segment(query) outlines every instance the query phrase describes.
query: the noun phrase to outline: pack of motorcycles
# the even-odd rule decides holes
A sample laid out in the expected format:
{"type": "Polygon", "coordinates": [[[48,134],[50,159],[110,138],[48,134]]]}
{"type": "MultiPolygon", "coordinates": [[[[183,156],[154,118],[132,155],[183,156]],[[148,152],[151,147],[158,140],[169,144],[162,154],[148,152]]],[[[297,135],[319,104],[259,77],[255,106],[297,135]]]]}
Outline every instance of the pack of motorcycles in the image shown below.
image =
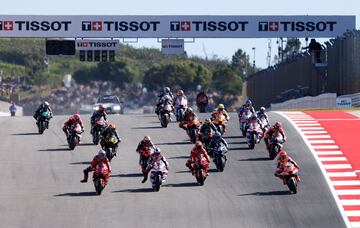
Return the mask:
{"type": "MultiPolygon", "coordinates": [[[[192,143],[194,143],[198,140],[202,141],[203,145],[216,166],[218,172],[223,172],[226,164],[227,159],[226,154],[228,150],[227,146],[221,140],[217,139],[218,143],[211,143],[216,132],[211,131],[204,135],[200,134],[201,121],[197,118],[187,123],[186,131],[192,143]]],[[[242,134],[246,138],[249,149],[254,149],[256,144],[260,143],[266,132],[270,127],[264,118],[259,119],[261,125],[249,121],[252,112],[245,112],[239,118],[239,123],[242,134]]],[[[101,133],[107,126],[107,122],[102,118],[95,121],[96,123],[92,130],[93,143],[96,145],[100,142],[106,153],[106,157],[111,161],[116,154],[118,145],[117,137],[100,137],[101,133]]],[[[158,117],[162,127],[166,128],[172,119],[173,114],[178,122],[181,120],[186,108],[186,103],[176,110],[169,104],[161,107],[158,117]]],[[[158,163],[153,166],[150,171],[150,179],[154,190],[159,191],[161,185],[165,180],[167,176],[167,171],[164,164],[158,163]]],[[[76,124],[69,129],[67,141],[70,149],[73,151],[80,141],[82,131],[80,126],[76,124]]],[[[269,158],[274,159],[283,146],[283,142],[281,134],[277,134],[272,136],[270,140],[269,158]]],[[[297,194],[297,177],[298,173],[294,173],[292,168],[285,170],[284,179],[291,193],[297,194]]],[[[93,181],[96,192],[100,195],[106,184],[103,173],[107,170],[100,169],[93,172],[93,181]]],[[[49,126],[49,113],[43,112],[36,122],[39,134],[42,134],[49,126]]],[[[194,176],[199,184],[203,185],[206,178],[205,169],[201,163],[194,169],[194,176]]],[[[224,128],[228,124],[224,116],[219,116],[213,120],[213,122],[221,136],[225,133],[224,128]]],[[[145,152],[150,154],[156,148],[150,148],[145,152]]],[[[142,168],[144,169],[148,164],[144,163],[142,168]]]]}

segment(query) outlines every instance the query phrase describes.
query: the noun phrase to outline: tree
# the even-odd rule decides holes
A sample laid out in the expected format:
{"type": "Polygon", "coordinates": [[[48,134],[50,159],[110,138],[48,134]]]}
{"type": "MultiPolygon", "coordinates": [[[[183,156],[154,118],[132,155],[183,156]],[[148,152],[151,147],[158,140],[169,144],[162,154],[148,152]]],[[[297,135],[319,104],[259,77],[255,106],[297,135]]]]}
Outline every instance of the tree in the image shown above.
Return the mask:
{"type": "Polygon", "coordinates": [[[213,77],[212,86],[213,88],[218,90],[224,95],[240,95],[242,91],[242,81],[241,79],[231,67],[225,67],[219,69],[213,73],[213,77]]]}
{"type": "Polygon", "coordinates": [[[232,69],[243,79],[253,71],[252,68],[253,68],[250,62],[249,55],[246,54],[242,49],[238,49],[234,54],[232,57],[231,64],[232,69]]]}

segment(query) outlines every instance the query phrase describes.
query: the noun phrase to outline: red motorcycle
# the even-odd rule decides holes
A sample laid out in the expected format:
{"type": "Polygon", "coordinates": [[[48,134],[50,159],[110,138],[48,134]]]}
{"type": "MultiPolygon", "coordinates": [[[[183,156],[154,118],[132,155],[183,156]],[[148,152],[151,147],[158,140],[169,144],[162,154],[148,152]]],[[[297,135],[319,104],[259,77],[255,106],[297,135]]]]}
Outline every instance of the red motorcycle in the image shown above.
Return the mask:
{"type": "Polygon", "coordinates": [[[102,192],[105,187],[106,186],[110,176],[109,170],[103,165],[98,165],[94,171],[93,174],[93,181],[96,193],[100,196],[102,192]]]}
{"type": "Polygon", "coordinates": [[[78,145],[80,143],[81,133],[83,132],[80,125],[79,124],[75,124],[71,126],[67,134],[69,134],[68,139],[68,144],[70,149],[73,150],[75,149],[76,145],[78,145]]]}
{"type": "Polygon", "coordinates": [[[193,171],[197,181],[200,185],[204,185],[204,182],[207,176],[206,173],[207,168],[208,170],[209,164],[207,161],[202,160],[201,163],[192,163],[191,165],[193,169],[193,171]]]}
{"type": "Polygon", "coordinates": [[[298,173],[298,171],[299,169],[295,167],[292,163],[289,162],[288,161],[284,167],[284,172],[277,174],[282,177],[284,181],[287,185],[291,193],[296,194],[297,192],[297,186],[300,179],[298,173]]]}
{"type": "Polygon", "coordinates": [[[192,143],[195,143],[197,141],[200,128],[201,123],[200,122],[197,118],[191,121],[187,122],[187,133],[192,143]]]}

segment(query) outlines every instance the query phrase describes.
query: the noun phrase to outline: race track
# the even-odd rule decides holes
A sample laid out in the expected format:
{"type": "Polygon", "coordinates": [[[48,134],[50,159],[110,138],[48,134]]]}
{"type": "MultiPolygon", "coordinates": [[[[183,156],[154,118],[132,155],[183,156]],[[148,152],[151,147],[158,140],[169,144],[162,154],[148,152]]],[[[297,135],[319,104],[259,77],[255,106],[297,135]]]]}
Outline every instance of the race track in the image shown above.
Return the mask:
{"type": "MultiPolygon", "coordinates": [[[[118,156],[113,159],[112,166],[113,173],[108,185],[101,196],[95,195],[92,180],[85,184],[80,183],[82,171],[87,166],[100,147],[92,145],[89,130],[89,116],[83,116],[85,123],[85,131],[82,144],[73,151],[68,151],[64,134],[60,128],[67,117],[61,116],[52,119],[50,129],[38,136],[35,121],[32,117],[0,117],[0,138],[0,161],[2,173],[2,179],[0,187],[0,227],[12,228],[25,227],[42,227],[46,228],[69,227],[87,228],[92,227],[165,227],[211,227],[215,228],[236,227],[345,227],[342,217],[317,164],[300,136],[284,118],[274,113],[270,114],[271,122],[282,121],[288,137],[285,148],[301,167],[301,180],[298,194],[294,195],[289,194],[287,188],[273,175],[275,168],[274,161],[269,161],[263,141],[252,151],[248,150],[244,139],[239,137],[240,133],[235,112],[230,119],[229,130],[225,136],[230,146],[227,165],[223,173],[217,173],[212,162],[210,175],[203,186],[198,186],[194,178],[187,170],[185,163],[192,146],[187,140],[186,133],[173,123],[166,129],[160,128],[160,124],[155,115],[133,115],[111,116],[110,120],[120,128],[118,132],[123,141],[120,145],[118,156]],[[143,185],[138,164],[138,156],[135,150],[138,142],[146,133],[150,135],[155,143],[161,148],[170,164],[169,178],[159,192],[152,192],[149,180],[143,185]]],[[[206,117],[201,115],[202,121],[206,117]]]]}

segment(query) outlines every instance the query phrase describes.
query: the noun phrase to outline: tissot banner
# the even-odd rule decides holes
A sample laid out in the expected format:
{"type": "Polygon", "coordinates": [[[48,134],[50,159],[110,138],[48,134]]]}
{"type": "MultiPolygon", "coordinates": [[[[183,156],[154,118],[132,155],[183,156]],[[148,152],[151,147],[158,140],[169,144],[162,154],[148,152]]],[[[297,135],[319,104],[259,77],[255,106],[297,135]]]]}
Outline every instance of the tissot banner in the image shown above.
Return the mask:
{"type": "Polygon", "coordinates": [[[36,37],[79,38],[261,38],[294,37],[334,37],[342,35],[345,31],[355,29],[355,16],[234,16],[179,15],[175,16],[103,16],[99,15],[63,16],[17,15],[0,15],[0,37],[36,37]]]}
{"type": "Polygon", "coordinates": [[[76,44],[75,46],[76,50],[114,50],[118,49],[119,45],[119,40],[84,40],[78,39],[76,40],[76,44]]]}

